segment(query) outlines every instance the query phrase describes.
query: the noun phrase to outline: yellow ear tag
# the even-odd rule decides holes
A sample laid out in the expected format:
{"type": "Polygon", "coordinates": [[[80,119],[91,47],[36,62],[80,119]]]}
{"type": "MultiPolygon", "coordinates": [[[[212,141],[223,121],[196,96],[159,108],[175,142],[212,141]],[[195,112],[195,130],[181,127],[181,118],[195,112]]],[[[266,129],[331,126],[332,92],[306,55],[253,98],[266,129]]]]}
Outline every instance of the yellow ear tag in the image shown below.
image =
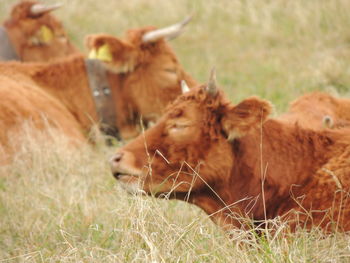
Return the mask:
{"type": "Polygon", "coordinates": [[[101,60],[102,61],[108,62],[112,62],[113,58],[112,60],[112,55],[109,47],[108,44],[105,44],[99,48],[97,52],[97,58],[101,60]]]}
{"type": "Polygon", "coordinates": [[[95,48],[93,49],[89,52],[88,57],[90,59],[97,59],[97,53],[95,48]]]}
{"type": "Polygon", "coordinates": [[[48,43],[53,40],[54,36],[54,34],[52,30],[46,26],[44,25],[45,26],[41,26],[40,31],[40,39],[42,43],[48,43]]]}

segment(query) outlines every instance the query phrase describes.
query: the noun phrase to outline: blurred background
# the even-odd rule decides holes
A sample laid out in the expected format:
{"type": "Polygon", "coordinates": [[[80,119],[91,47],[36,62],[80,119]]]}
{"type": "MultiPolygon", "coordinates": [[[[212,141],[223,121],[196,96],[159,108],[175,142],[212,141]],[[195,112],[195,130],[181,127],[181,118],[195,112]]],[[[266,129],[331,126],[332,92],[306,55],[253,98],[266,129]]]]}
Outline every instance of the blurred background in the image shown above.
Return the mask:
{"type": "MultiPolygon", "coordinates": [[[[324,90],[337,91],[342,94],[347,93],[350,82],[350,17],[348,13],[350,2],[346,0],[258,0],[254,1],[234,0],[209,1],[199,0],[182,0],[172,1],[150,0],[106,0],[102,1],[88,0],[61,0],[63,7],[53,13],[61,20],[74,44],[84,50],[84,37],[89,34],[106,32],[121,37],[127,29],[150,25],[161,27],[180,21],[189,14],[193,14],[193,19],[183,34],[171,42],[172,47],[186,70],[200,82],[205,82],[211,67],[216,65],[219,82],[234,102],[250,95],[258,95],[272,101],[278,112],[285,110],[289,102],[299,95],[312,90],[324,90]]],[[[10,9],[17,1],[2,0],[0,7],[0,20],[4,20],[8,15],[10,9]]],[[[48,3],[55,3],[59,0],[42,1],[48,3]]]]}

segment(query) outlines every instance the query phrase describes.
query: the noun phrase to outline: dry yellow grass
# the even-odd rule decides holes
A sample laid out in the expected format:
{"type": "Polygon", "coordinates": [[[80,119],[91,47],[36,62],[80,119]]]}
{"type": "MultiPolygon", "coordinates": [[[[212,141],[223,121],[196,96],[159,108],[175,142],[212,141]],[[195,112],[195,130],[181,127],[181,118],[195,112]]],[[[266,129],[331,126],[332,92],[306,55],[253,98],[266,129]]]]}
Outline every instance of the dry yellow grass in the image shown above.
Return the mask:
{"type": "MultiPolygon", "coordinates": [[[[65,138],[55,134],[53,141],[45,139],[33,139],[32,131],[26,129],[20,139],[25,142],[18,152],[13,163],[0,169],[0,262],[350,262],[350,240],[348,235],[337,234],[325,236],[316,229],[308,233],[300,231],[284,239],[280,233],[275,234],[267,233],[265,238],[258,238],[250,231],[237,230],[232,239],[211,222],[204,213],[197,208],[181,202],[161,200],[145,197],[128,195],[120,189],[110,174],[107,159],[113,150],[99,143],[95,146],[87,145],[79,149],[68,147],[65,138]]],[[[254,94],[273,101],[279,111],[286,109],[288,102],[302,93],[312,90],[335,90],[346,95],[350,82],[350,15],[350,0],[260,0],[252,1],[224,0],[220,1],[186,0],[167,1],[155,0],[121,0],[117,1],[63,0],[64,7],[55,13],[63,22],[75,44],[83,49],[83,39],[86,34],[105,32],[120,36],[129,28],[147,25],[164,26],[180,20],[188,14],[193,12],[194,18],[184,34],[171,43],[185,69],[200,81],[206,81],[209,70],[214,64],[217,68],[219,81],[234,102],[254,94]]],[[[6,17],[10,8],[16,1],[2,0],[0,6],[0,21],[6,17]]],[[[277,228],[281,231],[285,226],[276,220],[277,228]]]]}
{"type": "Polygon", "coordinates": [[[87,145],[78,149],[69,147],[66,139],[52,131],[52,138],[48,141],[46,135],[38,134],[28,128],[20,138],[24,144],[18,151],[17,157],[12,164],[1,168],[0,189],[0,262],[348,262],[350,254],[350,236],[338,233],[327,236],[315,229],[309,233],[302,231],[285,236],[281,233],[287,227],[276,219],[270,222],[278,228],[276,233],[266,232],[264,237],[259,237],[252,231],[235,230],[230,236],[212,223],[204,213],[197,208],[182,202],[155,199],[150,197],[128,195],[116,183],[110,173],[107,158],[113,150],[99,143],[94,146],[87,145]]]}

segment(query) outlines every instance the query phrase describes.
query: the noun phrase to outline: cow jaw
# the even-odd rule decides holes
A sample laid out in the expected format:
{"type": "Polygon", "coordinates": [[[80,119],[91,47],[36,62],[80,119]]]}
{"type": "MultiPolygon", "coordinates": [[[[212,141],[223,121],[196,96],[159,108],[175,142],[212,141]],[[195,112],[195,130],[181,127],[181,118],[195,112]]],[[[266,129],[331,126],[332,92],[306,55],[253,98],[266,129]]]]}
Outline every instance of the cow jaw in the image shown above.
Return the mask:
{"type": "Polygon", "coordinates": [[[137,176],[125,174],[117,174],[119,175],[114,174],[115,178],[117,179],[121,186],[124,190],[131,194],[143,193],[144,192],[141,186],[141,182],[137,176]]]}
{"type": "Polygon", "coordinates": [[[111,166],[113,175],[118,181],[124,190],[131,194],[136,194],[140,192],[141,191],[143,191],[141,187],[141,179],[142,171],[139,170],[133,167],[131,167],[125,164],[119,165],[115,165],[115,161],[111,160],[111,166]]]}
{"type": "MultiPolygon", "coordinates": [[[[154,134],[149,137],[148,131],[146,131],[144,135],[141,135],[132,142],[117,151],[117,152],[110,160],[111,169],[114,176],[117,180],[125,185],[129,184],[133,189],[136,185],[141,188],[146,192],[150,194],[157,194],[173,192],[187,192],[193,189],[193,183],[201,179],[198,179],[194,171],[187,169],[188,167],[187,163],[184,163],[182,159],[169,161],[167,159],[168,154],[165,149],[155,148],[157,149],[148,149],[144,146],[148,140],[144,138],[160,138],[158,135],[153,136],[154,134]],[[133,148],[133,142],[137,144],[137,148],[133,148]]],[[[153,127],[157,130],[161,130],[166,126],[157,124],[153,127]]]]}

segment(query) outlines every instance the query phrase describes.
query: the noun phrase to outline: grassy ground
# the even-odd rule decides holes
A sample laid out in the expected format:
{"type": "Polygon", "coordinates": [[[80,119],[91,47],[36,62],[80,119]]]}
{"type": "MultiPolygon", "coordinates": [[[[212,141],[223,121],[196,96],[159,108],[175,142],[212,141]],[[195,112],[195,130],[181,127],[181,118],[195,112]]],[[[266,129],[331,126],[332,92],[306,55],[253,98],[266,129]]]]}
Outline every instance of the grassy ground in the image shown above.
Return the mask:
{"type": "MultiPolygon", "coordinates": [[[[280,234],[267,234],[266,238],[258,238],[248,231],[238,231],[231,237],[224,233],[209,220],[204,213],[195,207],[180,202],[126,195],[115,182],[110,174],[106,160],[113,150],[100,144],[73,149],[65,145],[65,138],[55,137],[54,143],[45,139],[34,140],[28,135],[24,137],[25,147],[20,148],[13,164],[1,168],[0,191],[0,262],[209,262],[350,262],[350,236],[339,234],[324,236],[315,229],[310,233],[300,231],[285,238],[280,234]]],[[[128,28],[146,25],[164,26],[180,20],[188,14],[193,12],[194,18],[184,34],[171,43],[185,69],[197,79],[205,82],[211,67],[215,65],[218,71],[218,80],[234,102],[250,95],[258,95],[273,102],[278,112],[285,110],[290,100],[310,90],[331,90],[347,96],[350,85],[350,15],[350,0],[262,0],[250,1],[224,0],[220,1],[190,0],[163,1],[159,0],[103,0],[62,0],[64,8],[54,13],[62,20],[74,43],[83,49],[83,37],[90,33],[106,32],[119,36],[128,28]]],[[[4,20],[15,1],[2,0],[0,6],[0,20],[4,20]]],[[[284,224],[276,222],[281,230],[284,224]]]]}
{"type": "Polygon", "coordinates": [[[287,227],[277,220],[271,221],[278,228],[276,233],[267,232],[265,237],[257,237],[253,231],[235,230],[230,237],[212,223],[200,209],[182,202],[162,200],[149,197],[127,195],[114,180],[110,174],[106,158],[112,150],[100,143],[94,146],[89,145],[76,149],[68,147],[64,138],[57,136],[49,141],[38,135],[35,141],[31,132],[24,136],[24,146],[19,151],[16,159],[12,165],[1,168],[1,173],[7,175],[0,178],[0,262],[350,262],[350,237],[339,233],[326,236],[315,229],[309,233],[302,231],[287,235],[282,234],[287,227]]]}

